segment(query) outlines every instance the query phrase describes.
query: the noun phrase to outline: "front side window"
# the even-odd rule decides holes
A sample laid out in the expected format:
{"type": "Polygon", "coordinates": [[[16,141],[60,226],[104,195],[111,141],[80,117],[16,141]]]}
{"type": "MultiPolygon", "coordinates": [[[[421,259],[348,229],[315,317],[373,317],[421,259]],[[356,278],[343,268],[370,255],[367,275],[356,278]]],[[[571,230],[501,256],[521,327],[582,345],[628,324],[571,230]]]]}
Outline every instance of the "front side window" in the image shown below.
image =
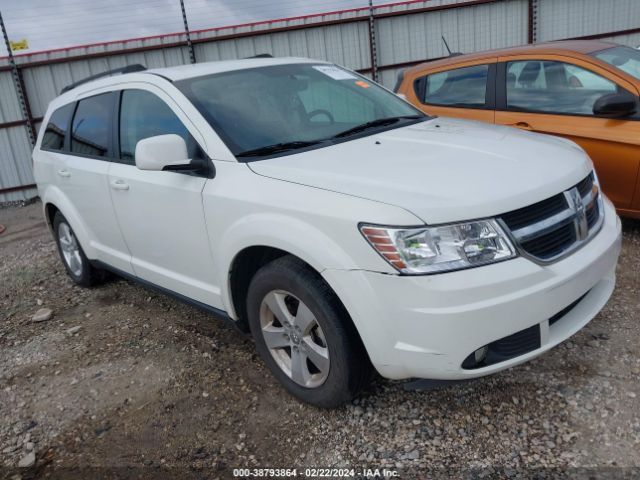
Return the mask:
{"type": "Polygon", "coordinates": [[[107,157],[109,149],[110,137],[110,129],[111,115],[113,106],[112,101],[113,98],[112,93],[106,93],[83,99],[79,101],[72,123],[71,142],[71,151],[76,154],[97,157],[107,157]]]}
{"type": "Polygon", "coordinates": [[[169,134],[177,134],[186,141],[189,158],[194,158],[198,148],[197,144],[188,131],[186,127],[166,103],[153,93],[144,90],[133,89],[123,91],[120,110],[120,157],[123,163],[134,164],[135,150],[137,143],[141,140],[155,136],[169,134]]]}
{"type": "Polygon", "coordinates": [[[596,101],[604,95],[617,92],[618,87],[614,82],[581,67],[563,62],[534,60],[526,61],[508,62],[506,70],[506,84],[507,108],[511,110],[586,115],[593,115],[593,107],[596,101]]]}
{"type": "Polygon", "coordinates": [[[478,65],[435,73],[427,76],[423,94],[422,103],[455,107],[480,108],[486,106],[486,95],[489,65],[478,65]]]}
{"type": "Polygon", "coordinates": [[[285,155],[302,148],[316,148],[347,140],[355,135],[365,135],[429,118],[395,95],[359,75],[334,65],[288,64],[238,70],[175,82],[214,128],[235,156],[247,159],[262,155],[285,155]]]}
{"type": "Polygon", "coordinates": [[[640,80],[640,50],[635,49],[623,46],[619,46],[592,53],[591,55],[607,63],[640,80]]]}
{"type": "Polygon", "coordinates": [[[46,127],[41,144],[41,148],[51,150],[60,151],[64,149],[64,143],[74,105],[73,103],[59,108],[53,112],[46,127]]]}

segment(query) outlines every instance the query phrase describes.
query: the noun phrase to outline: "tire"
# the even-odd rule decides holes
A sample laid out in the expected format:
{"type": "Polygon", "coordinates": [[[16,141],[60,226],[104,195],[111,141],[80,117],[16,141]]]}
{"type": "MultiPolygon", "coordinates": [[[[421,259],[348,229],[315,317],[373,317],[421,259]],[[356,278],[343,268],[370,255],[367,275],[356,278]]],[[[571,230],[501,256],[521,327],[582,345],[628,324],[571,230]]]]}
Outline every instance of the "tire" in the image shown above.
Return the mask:
{"type": "Polygon", "coordinates": [[[361,341],[343,305],[321,276],[301,261],[291,256],[286,256],[277,259],[262,267],[251,280],[247,297],[247,310],[250,328],[259,354],[273,374],[290,394],[307,403],[324,408],[333,408],[350,401],[370,382],[372,367],[361,341]]]}
{"type": "Polygon", "coordinates": [[[54,235],[60,257],[67,273],[72,279],[77,284],[84,287],[90,287],[101,283],[105,277],[105,272],[92,266],[90,262],[87,258],[83,250],[67,220],[61,213],[57,212],[54,217],[53,225],[54,235]]]}

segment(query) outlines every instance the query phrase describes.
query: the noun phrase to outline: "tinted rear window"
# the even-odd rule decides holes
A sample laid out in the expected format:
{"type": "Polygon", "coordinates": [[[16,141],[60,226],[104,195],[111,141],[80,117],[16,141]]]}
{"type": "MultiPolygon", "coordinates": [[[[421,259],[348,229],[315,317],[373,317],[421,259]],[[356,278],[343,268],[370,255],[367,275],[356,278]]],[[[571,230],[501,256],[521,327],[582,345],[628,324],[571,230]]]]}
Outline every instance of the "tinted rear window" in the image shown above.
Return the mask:
{"type": "Polygon", "coordinates": [[[54,111],[50,118],[45,131],[41,145],[41,149],[56,150],[64,150],[64,143],[74,105],[73,103],[62,107],[54,111]]]}
{"type": "Polygon", "coordinates": [[[80,100],[73,119],[71,137],[71,151],[76,154],[98,157],[106,157],[109,149],[111,115],[113,106],[112,100],[113,96],[110,92],[80,100]]]}

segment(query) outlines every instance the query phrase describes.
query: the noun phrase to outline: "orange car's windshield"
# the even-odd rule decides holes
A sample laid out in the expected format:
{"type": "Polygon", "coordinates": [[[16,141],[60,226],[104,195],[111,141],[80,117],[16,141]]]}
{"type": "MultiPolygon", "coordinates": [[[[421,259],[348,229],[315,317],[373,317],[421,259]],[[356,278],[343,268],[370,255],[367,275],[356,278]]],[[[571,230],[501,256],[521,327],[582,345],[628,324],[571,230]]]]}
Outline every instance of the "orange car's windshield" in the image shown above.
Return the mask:
{"type": "Polygon", "coordinates": [[[592,53],[591,55],[607,63],[640,80],[640,50],[634,49],[629,47],[619,46],[592,53]]]}

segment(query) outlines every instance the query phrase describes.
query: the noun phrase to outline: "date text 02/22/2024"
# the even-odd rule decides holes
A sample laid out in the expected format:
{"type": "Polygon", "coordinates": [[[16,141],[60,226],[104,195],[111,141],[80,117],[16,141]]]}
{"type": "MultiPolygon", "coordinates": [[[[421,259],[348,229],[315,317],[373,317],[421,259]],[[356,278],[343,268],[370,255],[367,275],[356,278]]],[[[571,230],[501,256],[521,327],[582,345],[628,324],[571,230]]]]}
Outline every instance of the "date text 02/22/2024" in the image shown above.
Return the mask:
{"type": "Polygon", "coordinates": [[[389,469],[371,468],[356,469],[350,468],[307,468],[303,469],[289,468],[253,468],[249,469],[243,468],[233,469],[233,476],[239,478],[293,478],[297,477],[318,478],[391,478],[398,477],[398,471],[389,469]]]}

